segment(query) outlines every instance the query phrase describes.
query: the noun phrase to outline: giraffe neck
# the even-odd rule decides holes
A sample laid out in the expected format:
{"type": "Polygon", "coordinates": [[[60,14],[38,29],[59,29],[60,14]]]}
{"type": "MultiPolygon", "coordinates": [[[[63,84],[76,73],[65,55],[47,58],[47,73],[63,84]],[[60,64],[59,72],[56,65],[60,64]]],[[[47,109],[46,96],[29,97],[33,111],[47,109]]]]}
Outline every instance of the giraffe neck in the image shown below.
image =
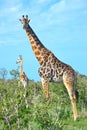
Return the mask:
{"type": "Polygon", "coordinates": [[[30,24],[26,30],[27,35],[30,41],[30,43],[32,47],[32,49],[34,53],[40,64],[41,64],[45,61],[43,60],[46,60],[47,56],[48,58],[49,51],[41,42],[38,38],[36,34],[35,34],[33,30],[30,26],[30,24]]]}
{"type": "Polygon", "coordinates": [[[23,73],[23,63],[21,61],[20,66],[20,77],[23,73]]]}

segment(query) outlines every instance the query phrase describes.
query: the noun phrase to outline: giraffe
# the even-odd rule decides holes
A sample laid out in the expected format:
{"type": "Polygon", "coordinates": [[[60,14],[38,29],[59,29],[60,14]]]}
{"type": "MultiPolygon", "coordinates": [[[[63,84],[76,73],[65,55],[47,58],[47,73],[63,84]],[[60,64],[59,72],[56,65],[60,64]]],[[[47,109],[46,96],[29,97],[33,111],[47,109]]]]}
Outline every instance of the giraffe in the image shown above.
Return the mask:
{"type": "Polygon", "coordinates": [[[21,22],[23,26],[23,28],[25,31],[30,41],[31,46],[34,53],[40,65],[40,68],[38,70],[39,75],[40,75],[43,88],[46,98],[47,100],[49,97],[49,82],[53,81],[54,82],[64,81],[63,82],[67,90],[71,101],[73,113],[74,119],[76,121],[78,114],[77,115],[76,101],[77,97],[75,89],[75,84],[74,86],[76,74],[73,68],[69,65],[65,63],[64,63],[57,58],[53,53],[44,46],[35,33],[31,27],[29,23],[30,21],[30,19],[28,19],[28,15],[27,14],[25,18],[23,14],[22,19],[19,19],[21,22]]]}
{"type": "Polygon", "coordinates": [[[20,63],[20,73],[19,82],[21,82],[24,87],[24,88],[28,86],[28,79],[24,71],[23,70],[23,59],[21,55],[20,55],[17,60],[16,63],[20,63]]]}

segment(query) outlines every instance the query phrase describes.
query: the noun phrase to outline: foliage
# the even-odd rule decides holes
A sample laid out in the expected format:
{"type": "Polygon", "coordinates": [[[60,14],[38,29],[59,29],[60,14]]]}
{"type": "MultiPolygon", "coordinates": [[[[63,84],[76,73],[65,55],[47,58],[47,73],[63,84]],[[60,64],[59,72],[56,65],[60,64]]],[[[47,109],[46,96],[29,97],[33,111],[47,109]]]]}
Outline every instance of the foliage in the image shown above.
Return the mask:
{"type": "Polygon", "coordinates": [[[0,71],[0,75],[3,80],[4,80],[8,72],[7,72],[6,68],[1,68],[0,71]]]}
{"type": "Polygon", "coordinates": [[[87,122],[87,77],[78,74],[77,78],[77,82],[76,87],[78,89],[79,95],[79,100],[77,105],[79,113],[79,116],[77,121],[75,123],[73,120],[73,116],[71,108],[71,103],[69,99],[69,97],[65,88],[63,84],[62,83],[56,84],[58,83],[50,83],[49,92],[50,96],[48,101],[46,101],[44,96],[43,93],[42,86],[40,82],[37,82],[29,81],[29,86],[26,88],[25,88],[21,85],[22,86],[18,86],[18,82],[16,79],[4,81],[5,80],[0,80],[0,130],[67,130],[86,130],[87,128],[86,124],[87,122]]]}
{"type": "Polygon", "coordinates": [[[18,69],[14,70],[13,68],[9,73],[11,74],[9,75],[12,75],[14,79],[18,78],[19,74],[19,73],[18,69]]]}

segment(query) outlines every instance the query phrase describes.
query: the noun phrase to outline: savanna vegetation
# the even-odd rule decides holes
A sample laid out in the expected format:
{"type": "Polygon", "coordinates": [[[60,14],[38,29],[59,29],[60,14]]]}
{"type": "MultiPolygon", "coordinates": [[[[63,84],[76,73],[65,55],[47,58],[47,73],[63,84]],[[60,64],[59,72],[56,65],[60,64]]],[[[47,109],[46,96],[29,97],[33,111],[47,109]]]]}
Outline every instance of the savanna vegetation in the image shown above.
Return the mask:
{"type": "MultiPolygon", "coordinates": [[[[75,123],[73,120],[73,114],[71,109],[71,103],[67,92],[63,84],[64,83],[50,83],[49,91],[50,97],[48,101],[46,101],[44,96],[43,94],[41,82],[35,82],[31,80],[29,80],[29,84],[27,88],[25,89],[22,85],[18,86],[18,79],[17,81],[18,73],[16,69],[16,71],[14,70],[10,71],[10,73],[13,77],[13,79],[10,79],[6,80],[5,77],[7,74],[7,72],[4,68],[4,76],[3,73],[2,73],[2,77],[0,81],[0,130],[87,130],[87,76],[79,74],[77,76],[76,89],[78,90],[79,94],[79,99],[77,104],[78,112],[78,119],[75,123]]],[[[1,72],[3,71],[0,71],[1,74],[1,72]]]]}

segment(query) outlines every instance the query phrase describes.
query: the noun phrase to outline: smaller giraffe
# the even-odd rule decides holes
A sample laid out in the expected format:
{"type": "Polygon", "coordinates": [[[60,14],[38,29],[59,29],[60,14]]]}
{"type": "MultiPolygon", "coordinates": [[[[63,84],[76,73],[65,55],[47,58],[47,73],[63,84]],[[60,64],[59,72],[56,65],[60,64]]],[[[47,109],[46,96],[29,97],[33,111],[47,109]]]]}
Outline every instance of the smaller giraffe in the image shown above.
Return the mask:
{"type": "Polygon", "coordinates": [[[19,84],[21,82],[24,87],[24,88],[28,86],[28,78],[23,70],[23,59],[21,55],[20,55],[17,60],[16,63],[20,63],[20,71],[19,84]]]}

